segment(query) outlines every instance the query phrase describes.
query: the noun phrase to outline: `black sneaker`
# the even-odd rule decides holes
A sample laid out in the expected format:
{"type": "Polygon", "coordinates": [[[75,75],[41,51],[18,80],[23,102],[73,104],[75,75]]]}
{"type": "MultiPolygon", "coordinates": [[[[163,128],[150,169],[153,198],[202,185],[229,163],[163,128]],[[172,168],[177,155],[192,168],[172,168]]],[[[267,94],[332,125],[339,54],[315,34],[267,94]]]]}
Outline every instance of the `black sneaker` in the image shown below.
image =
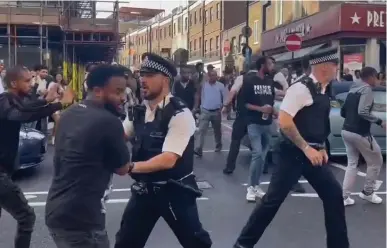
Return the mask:
{"type": "Polygon", "coordinates": [[[197,157],[201,158],[203,155],[202,151],[201,151],[197,149],[196,150],[195,148],[194,153],[197,157]]]}
{"type": "Polygon", "coordinates": [[[225,168],[223,171],[224,174],[229,175],[233,173],[233,170],[231,169],[225,168]]]}
{"type": "Polygon", "coordinates": [[[219,146],[215,148],[215,152],[221,152],[222,148],[222,145],[219,146]]]}
{"type": "Polygon", "coordinates": [[[300,193],[305,193],[306,191],[304,187],[299,183],[297,182],[294,186],[293,184],[292,190],[293,192],[300,193]]]}

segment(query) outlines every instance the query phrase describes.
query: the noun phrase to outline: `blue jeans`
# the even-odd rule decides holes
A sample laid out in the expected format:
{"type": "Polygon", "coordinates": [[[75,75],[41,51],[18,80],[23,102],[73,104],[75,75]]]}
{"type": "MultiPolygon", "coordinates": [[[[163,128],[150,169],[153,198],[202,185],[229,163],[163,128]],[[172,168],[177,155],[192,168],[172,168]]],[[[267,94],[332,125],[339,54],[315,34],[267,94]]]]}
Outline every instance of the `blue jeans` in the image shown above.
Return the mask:
{"type": "Polygon", "coordinates": [[[264,165],[266,158],[266,156],[270,148],[270,142],[271,138],[270,125],[264,125],[266,126],[255,124],[249,124],[247,129],[249,138],[251,143],[252,151],[252,155],[250,167],[249,172],[249,186],[258,186],[260,183],[260,178],[263,172],[264,165]]]}

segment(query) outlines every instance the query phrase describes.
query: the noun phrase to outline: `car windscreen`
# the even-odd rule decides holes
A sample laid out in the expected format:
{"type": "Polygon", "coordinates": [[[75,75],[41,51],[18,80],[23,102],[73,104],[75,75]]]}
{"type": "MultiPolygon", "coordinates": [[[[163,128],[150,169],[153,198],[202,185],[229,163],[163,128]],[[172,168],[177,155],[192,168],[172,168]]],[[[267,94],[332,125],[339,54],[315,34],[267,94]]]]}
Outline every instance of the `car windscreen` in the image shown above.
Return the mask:
{"type": "MultiPolygon", "coordinates": [[[[374,98],[374,102],[373,111],[380,112],[386,112],[386,91],[384,90],[375,90],[377,91],[373,91],[374,98]]],[[[348,92],[344,92],[346,93],[341,93],[337,95],[336,96],[336,100],[339,104],[341,106],[343,105],[348,94],[348,92]]]]}

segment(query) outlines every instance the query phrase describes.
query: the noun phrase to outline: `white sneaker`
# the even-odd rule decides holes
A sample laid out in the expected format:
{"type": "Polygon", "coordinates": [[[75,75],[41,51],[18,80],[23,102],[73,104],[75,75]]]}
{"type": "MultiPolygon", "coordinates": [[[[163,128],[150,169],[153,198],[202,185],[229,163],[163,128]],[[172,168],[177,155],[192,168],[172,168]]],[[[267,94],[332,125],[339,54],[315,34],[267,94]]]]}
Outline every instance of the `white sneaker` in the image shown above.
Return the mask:
{"type": "Polygon", "coordinates": [[[55,137],[53,136],[51,140],[52,145],[55,145],[55,137]]]}
{"type": "Polygon", "coordinates": [[[247,189],[246,200],[249,202],[255,202],[256,200],[256,194],[255,190],[253,186],[249,186],[247,189]]]}
{"type": "Polygon", "coordinates": [[[355,204],[355,200],[349,197],[348,197],[344,199],[344,206],[348,206],[353,205],[355,204]]]}
{"type": "Polygon", "coordinates": [[[381,197],[378,196],[374,193],[373,193],[370,195],[365,195],[362,191],[359,195],[359,197],[365,200],[375,204],[379,204],[383,201],[381,197]]]}
{"type": "Polygon", "coordinates": [[[255,186],[254,188],[256,197],[261,198],[265,195],[265,193],[259,186],[255,186]]]}

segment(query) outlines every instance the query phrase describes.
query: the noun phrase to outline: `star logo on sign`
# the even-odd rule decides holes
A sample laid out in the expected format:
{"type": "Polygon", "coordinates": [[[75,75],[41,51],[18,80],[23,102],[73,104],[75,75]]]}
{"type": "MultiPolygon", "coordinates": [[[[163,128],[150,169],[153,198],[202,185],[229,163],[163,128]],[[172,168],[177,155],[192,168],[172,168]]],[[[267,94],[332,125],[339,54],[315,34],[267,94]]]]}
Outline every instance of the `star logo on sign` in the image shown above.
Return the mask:
{"type": "Polygon", "coordinates": [[[358,16],[356,12],[355,11],[354,16],[350,17],[352,20],[352,24],[356,24],[354,23],[360,24],[360,19],[362,18],[358,16]]]}

